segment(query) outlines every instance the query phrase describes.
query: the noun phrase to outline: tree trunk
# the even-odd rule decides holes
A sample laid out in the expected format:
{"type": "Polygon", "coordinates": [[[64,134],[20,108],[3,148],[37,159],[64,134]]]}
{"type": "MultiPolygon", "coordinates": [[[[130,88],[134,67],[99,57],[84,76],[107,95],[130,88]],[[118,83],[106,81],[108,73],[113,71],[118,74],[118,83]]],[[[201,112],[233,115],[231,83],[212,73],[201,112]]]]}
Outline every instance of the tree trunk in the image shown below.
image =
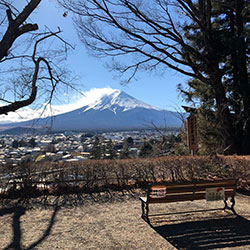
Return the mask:
{"type": "Polygon", "coordinates": [[[225,90],[223,86],[221,77],[220,77],[218,73],[217,75],[213,74],[213,78],[211,79],[218,79],[213,81],[213,86],[215,91],[216,107],[217,118],[219,119],[219,123],[221,128],[221,134],[224,139],[223,141],[224,151],[225,154],[233,154],[237,153],[236,133],[235,129],[233,125],[232,119],[228,105],[228,103],[225,90]]]}
{"type": "Polygon", "coordinates": [[[235,0],[235,15],[233,10],[231,10],[229,15],[230,19],[230,32],[233,39],[232,47],[231,49],[233,81],[233,85],[235,96],[237,103],[235,110],[235,122],[236,138],[237,154],[250,154],[250,97],[250,89],[248,72],[247,67],[247,47],[245,39],[244,30],[244,22],[242,13],[244,8],[245,2],[244,0],[235,0]]]}

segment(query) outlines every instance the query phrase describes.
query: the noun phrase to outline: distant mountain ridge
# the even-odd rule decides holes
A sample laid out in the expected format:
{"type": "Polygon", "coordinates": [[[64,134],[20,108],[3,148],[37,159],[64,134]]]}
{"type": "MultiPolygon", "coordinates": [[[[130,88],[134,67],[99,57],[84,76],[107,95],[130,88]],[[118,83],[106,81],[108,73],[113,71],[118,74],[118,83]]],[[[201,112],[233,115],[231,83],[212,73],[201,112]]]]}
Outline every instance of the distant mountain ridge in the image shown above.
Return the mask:
{"type": "Polygon", "coordinates": [[[4,128],[8,127],[8,129],[16,127],[26,127],[37,128],[50,127],[51,131],[63,131],[67,130],[84,131],[109,131],[141,129],[146,129],[153,128],[153,126],[157,126],[158,128],[167,127],[181,127],[181,122],[176,112],[169,111],[157,108],[147,104],[135,98],[120,90],[114,90],[109,93],[105,93],[101,97],[78,109],[51,117],[46,118],[42,118],[38,120],[33,120],[22,122],[8,124],[4,124],[4,128]]]}

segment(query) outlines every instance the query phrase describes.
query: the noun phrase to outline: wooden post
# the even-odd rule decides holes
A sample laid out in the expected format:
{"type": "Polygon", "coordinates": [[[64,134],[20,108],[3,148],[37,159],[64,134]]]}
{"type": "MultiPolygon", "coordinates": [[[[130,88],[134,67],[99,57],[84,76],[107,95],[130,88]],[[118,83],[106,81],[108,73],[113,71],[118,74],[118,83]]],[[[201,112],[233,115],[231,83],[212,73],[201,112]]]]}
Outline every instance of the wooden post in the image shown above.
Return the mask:
{"type": "Polygon", "coordinates": [[[193,113],[189,113],[191,114],[187,117],[188,135],[188,145],[190,152],[191,150],[191,155],[194,155],[195,151],[199,150],[198,149],[197,129],[197,121],[195,115],[193,113]]]}

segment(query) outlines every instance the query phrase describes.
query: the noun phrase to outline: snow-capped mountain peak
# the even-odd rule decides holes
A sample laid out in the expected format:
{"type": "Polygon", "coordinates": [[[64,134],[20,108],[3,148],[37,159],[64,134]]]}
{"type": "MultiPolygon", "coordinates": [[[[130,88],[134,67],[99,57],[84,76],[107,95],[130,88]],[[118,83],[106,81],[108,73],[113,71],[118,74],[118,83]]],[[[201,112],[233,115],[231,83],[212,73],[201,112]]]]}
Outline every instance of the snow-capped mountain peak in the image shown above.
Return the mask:
{"type": "Polygon", "coordinates": [[[85,112],[91,109],[98,110],[103,110],[107,109],[115,113],[119,110],[120,112],[124,112],[135,108],[142,108],[149,109],[160,110],[160,109],[147,104],[141,101],[140,101],[124,92],[120,90],[115,89],[111,92],[107,93],[105,93],[99,97],[101,98],[95,100],[84,108],[83,112],[85,112]]]}

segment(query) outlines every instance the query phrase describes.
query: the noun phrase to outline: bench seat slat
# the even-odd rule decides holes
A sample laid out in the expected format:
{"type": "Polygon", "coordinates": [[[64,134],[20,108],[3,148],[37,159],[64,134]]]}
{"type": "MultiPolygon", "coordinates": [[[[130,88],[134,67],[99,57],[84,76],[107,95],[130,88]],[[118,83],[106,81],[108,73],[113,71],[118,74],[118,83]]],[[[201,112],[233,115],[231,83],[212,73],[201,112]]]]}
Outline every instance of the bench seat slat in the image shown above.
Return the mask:
{"type": "MultiPolygon", "coordinates": [[[[198,187],[197,188],[193,189],[195,188],[189,188],[187,189],[183,188],[173,189],[169,189],[167,188],[166,192],[168,193],[166,194],[181,193],[193,193],[195,190],[195,193],[200,192],[206,192],[206,188],[198,187]]],[[[224,187],[224,190],[227,191],[234,191],[234,187],[224,187]]],[[[150,195],[152,195],[154,190],[155,189],[151,190],[150,195]]]]}
{"type": "MultiPolygon", "coordinates": [[[[197,188],[204,188],[217,187],[221,186],[222,187],[234,187],[235,183],[218,182],[214,183],[199,184],[201,183],[194,184],[182,185],[177,184],[177,185],[166,184],[165,186],[166,186],[168,190],[177,189],[191,189],[195,186],[197,188]]],[[[158,185],[152,185],[152,188],[158,188],[158,185]]],[[[162,188],[165,185],[161,185],[162,188]]]]}
{"type": "Polygon", "coordinates": [[[234,187],[234,184],[228,183],[211,183],[203,185],[200,184],[196,184],[196,188],[206,188],[221,187],[234,187]]]}
{"type": "MultiPolygon", "coordinates": [[[[231,180],[227,181],[221,181],[209,182],[205,182],[187,183],[183,183],[177,184],[169,183],[165,184],[169,189],[180,188],[191,188],[195,185],[197,187],[202,187],[225,186],[233,186],[235,185],[235,181],[234,180],[231,180]]],[[[164,186],[164,184],[153,184],[152,187],[160,187],[164,186]]]]}
{"type": "MultiPolygon", "coordinates": [[[[150,198],[150,199],[148,202],[146,197],[140,197],[141,200],[142,198],[144,202],[153,203],[163,203],[179,201],[188,201],[204,199],[205,199],[206,192],[200,192],[198,193],[185,193],[171,194],[167,194],[166,197],[162,198],[150,198]]],[[[225,191],[225,197],[228,198],[233,196],[234,195],[234,191],[225,191]]]]}
{"type": "MultiPolygon", "coordinates": [[[[190,188],[182,188],[168,189],[168,188],[167,186],[166,192],[169,193],[179,193],[186,192],[184,193],[188,192],[193,193],[193,191],[198,192],[203,192],[201,191],[205,192],[206,190],[207,189],[202,187],[190,188]]],[[[232,192],[234,189],[233,185],[232,187],[217,186],[215,186],[219,188],[220,187],[224,187],[224,190],[227,191],[231,190],[232,192]]],[[[153,190],[152,188],[150,194],[152,194],[155,189],[154,187],[153,190]]],[[[208,187],[206,188],[210,188],[212,187],[208,187]]]]}
{"type": "MultiPolygon", "coordinates": [[[[206,191],[202,190],[204,191],[197,191],[193,193],[194,192],[177,192],[167,193],[166,196],[167,197],[179,196],[186,195],[190,195],[194,196],[199,195],[203,195],[205,198],[206,191]]],[[[230,197],[234,194],[234,190],[224,190],[225,194],[226,197],[230,197]]],[[[154,197],[150,197],[150,199],[158,199],[160,198],[154,197]]]]}
{"type": "MultiPolygon", "coordinates": [[[[221,180],[205,181],[198,181],[190,183],[189,182],[179,183],[170,183],[164,184],[167,185],[170,187],[173,186],[184,186],[182,187],[193,186],[195,183],[196,187],[198,185],[204,186],[205,185],[213,185],[222,184],[229,185],[233,185],[235,184],[235,180],[233,179],[230,179],[226,180],[221,180]]],[[[163,183],[159,184],[152,184],[155,185],[164,185],[163,183]]]]}

